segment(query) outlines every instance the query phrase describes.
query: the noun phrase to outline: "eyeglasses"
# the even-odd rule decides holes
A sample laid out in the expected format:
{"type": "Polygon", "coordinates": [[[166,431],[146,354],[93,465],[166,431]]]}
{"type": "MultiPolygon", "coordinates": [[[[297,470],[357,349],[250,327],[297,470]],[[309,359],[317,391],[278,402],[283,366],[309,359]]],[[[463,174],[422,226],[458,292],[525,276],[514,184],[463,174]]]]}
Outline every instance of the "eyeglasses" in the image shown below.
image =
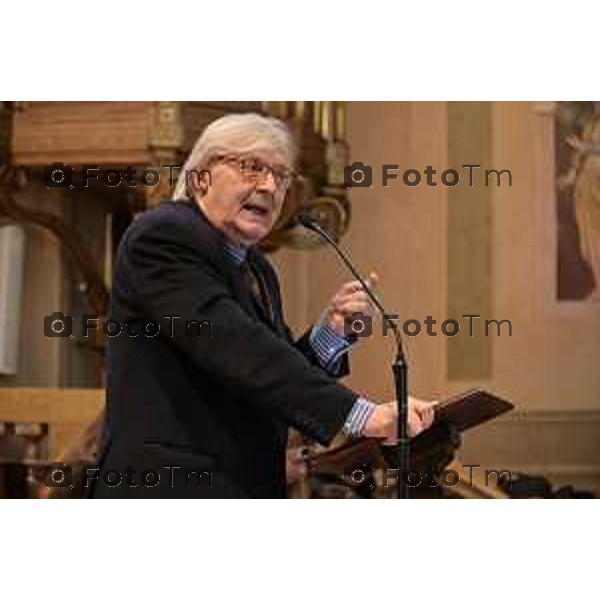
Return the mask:
{"type": "Polygon", "coordinates": [[[296,176],[295,171],[288,168],[271,165],[257,158],[233,155],[223,155],[215,157],[214,162],[221,162],[230,163],[236,165],[243,177],[250,181],[261,183],[267,180],[269,173],[273,178],[277,189],[281,192],[287,190],[296,176]]]}

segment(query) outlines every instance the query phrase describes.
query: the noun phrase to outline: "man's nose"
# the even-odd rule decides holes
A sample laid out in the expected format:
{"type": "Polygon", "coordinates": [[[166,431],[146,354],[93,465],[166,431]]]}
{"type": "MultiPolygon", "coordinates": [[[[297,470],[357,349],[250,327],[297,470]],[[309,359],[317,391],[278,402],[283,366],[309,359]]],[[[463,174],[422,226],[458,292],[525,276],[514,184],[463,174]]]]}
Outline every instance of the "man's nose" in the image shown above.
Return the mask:
{"type": "Polygon", "coordinates": [[[277,184],[273,174],[270,170],[266,175],[266,176],[261,179],[255,189],[265,192],[267,192],[274,196],[277,191],[277,184]]]}

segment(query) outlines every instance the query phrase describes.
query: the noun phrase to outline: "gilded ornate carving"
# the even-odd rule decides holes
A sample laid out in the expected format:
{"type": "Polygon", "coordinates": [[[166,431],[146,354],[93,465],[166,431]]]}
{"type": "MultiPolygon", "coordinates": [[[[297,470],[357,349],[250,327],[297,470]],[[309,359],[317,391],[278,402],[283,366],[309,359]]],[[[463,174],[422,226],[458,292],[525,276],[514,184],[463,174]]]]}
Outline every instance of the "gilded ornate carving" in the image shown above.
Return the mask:
{"type": "Polygon", "coordinates": [[[179,102],[163,101],[158,102],[152,102],[149,116],[150,122],[148,141],[149,147],[161,153],[165,151],[176,154],[179,151],[183,143],[184,136],[179,102]]]}

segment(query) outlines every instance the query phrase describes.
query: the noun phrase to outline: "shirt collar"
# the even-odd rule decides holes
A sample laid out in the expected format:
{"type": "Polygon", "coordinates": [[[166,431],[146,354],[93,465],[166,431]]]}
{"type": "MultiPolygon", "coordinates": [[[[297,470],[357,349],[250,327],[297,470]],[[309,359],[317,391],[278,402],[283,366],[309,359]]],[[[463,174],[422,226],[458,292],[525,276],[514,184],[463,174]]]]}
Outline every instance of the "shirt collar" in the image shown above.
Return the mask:
{"type": "Polygon", "coordinates": [[[225,249],[230,258],[238,265],[239,265],[246,260],[248,251],[246,247],[236,244],[228,240],[225,244],[225,249]]]}
{"type": "MultiPolygon", "coordinates": [[[[247,259],[248,252],[248,248],[227,239],[223,232],[220,232],[224,243],[225,249],[228,255],[238,266],[247,259]]],[[[191,197],[190,202],[194,203],[205,216],[205,210],[201,200],[198,203],[191,197]]]]}

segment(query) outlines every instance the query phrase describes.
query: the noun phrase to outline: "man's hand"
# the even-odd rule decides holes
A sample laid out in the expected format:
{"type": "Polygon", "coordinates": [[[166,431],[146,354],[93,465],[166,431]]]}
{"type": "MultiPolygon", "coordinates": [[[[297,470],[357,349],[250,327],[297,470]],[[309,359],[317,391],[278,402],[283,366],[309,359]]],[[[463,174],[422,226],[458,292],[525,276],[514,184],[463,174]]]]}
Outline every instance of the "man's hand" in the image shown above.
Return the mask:
{"type": "Polygon", "coordinates": [[[435,402],[425,401],[413,397],[409,397],[409,434],[412,438],[431,426],[433,422],[435,414],[434,412],[435,402]]]}
{"type": "MultiPolygon", "coordinates": [[[[378,405],[365,425],[364,434],[367,437],[383,438],[386,445],[393,445],[397,443],[397,402],[389,402],[378,405]]],[[[414,437],[431,426],[434,418],[434,409],[435,403],[425,401],[409,396],[408,403],[408,418],[409,436],[414,437]]]]}
{"type": "MultiPolygon", "coordinates": [[[[344,325],[346,317],[358,312],[368,316],[372,316],[374,309],[372,302],[358,280],[354,281],[346,282],[338,291],[332,299],[325,312],[324,318],[326,323],[335,331],[340,335],[345,335],[344,325]]],[[[366,281],[368,286],[371,290],[376,286],[378,279],[377,274],[372,271],[366,281]]]]}

